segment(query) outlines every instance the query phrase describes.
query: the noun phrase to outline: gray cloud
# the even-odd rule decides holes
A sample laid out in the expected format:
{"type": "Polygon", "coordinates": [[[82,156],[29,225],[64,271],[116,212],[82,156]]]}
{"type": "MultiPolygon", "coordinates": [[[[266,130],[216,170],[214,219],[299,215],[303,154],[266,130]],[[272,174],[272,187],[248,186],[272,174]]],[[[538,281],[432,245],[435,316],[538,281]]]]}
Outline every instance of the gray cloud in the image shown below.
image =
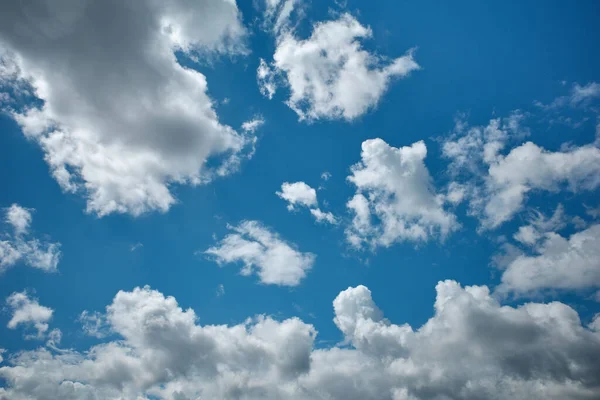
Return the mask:
{"type": "Polygon", "coordinates": [[[173,0],[167,1],[58,1],[36,0],[26,3],[5,1],[0,9],[0,50],[6,68],[0,81],[13,87],[29,86],[35,99],[23,109],[6,109],[19,124],[26,136],[40,145],[54,177],[66,192],[85,192],[88,200],[87,211],[102,215],[117,212],[136,215],[151,210],[165,211],[176,201],[169,188],[173,184],[198,184],[230,172],[231,168],[208,170],[204,165],[209,158],[216,156],[233,157],[244,149],[251,139],[220,123],[208,93],[205,75],[177,63],[176,51],[191,57],[201,57],[207,53],[243,53],[244,28],[235,2],[226,0],[208,1],[173,0]]]}

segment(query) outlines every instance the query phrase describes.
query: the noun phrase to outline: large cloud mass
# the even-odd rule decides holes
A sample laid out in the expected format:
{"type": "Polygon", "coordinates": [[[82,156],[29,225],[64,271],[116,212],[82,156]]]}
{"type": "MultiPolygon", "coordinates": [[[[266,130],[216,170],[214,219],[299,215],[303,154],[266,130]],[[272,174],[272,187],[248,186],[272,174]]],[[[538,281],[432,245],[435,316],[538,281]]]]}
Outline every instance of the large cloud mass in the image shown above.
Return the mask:
{"type": "Polygon", "coordinates": [[[365,286],[349,288],[338,295],[334,302],[335,322],[350,347],[314,349],[316,329],[296,318],[279,321],[261,315],[236,326],[199,325],[193,309],[183,310],[173,298],[147,288],[118,293],[106,311],[106,319],[116,339],[93,347],[87,353],[42,348],[10,355],[0,374],[7,384],[0,392],[0,399],[135,399],[162,398],[175,400],[205,398],[245,399],[430,399],[596,399],[600,394],[600,333],[596,319],[589,329],[582,326],[577,313],[568,306],[557,302],[547,304],[529,303],[517,308],[502,306],[490,296],[486,286],[462,287],[453,280],[438,283],[434,316],[417,331],[408,325],[395,325],[385,319],[365,286]]]}
{"type": "MultiPolygon", "coordinates": [[[[57,1],[37,0],[27,2],[4,2],[0,9],[1,84],[8,87],[14,98],[5,108],[20,125],[25,135],[40,144],[54,177],[65,191],[84,191],[87,196],[87,211],[103,215],[115,212],[138,214],[151,210],[166,210],[176,201],[168,187],[173,183],[196,184],[230,172],[230,168],[207,169],[204,164],[212,156],[236,157],[249,140],[219,121],[208,96],[205,75],[177,63],[176,52],[196,57],[207,52],[228,53],[245,52],[242,41],[245,32],[234,0],[104,1],[57,1]]],[[[234,166],[238,164],[226,159],[227,165],[234,166]]]]}

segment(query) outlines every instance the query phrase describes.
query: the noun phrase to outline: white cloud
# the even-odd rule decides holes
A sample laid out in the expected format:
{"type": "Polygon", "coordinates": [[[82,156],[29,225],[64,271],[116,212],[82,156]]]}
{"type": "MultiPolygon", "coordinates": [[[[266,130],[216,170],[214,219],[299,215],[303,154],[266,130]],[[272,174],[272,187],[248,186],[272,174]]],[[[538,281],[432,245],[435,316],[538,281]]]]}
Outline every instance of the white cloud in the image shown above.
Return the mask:
{"type": "Polygon", "coordinates": [[[139,242],[136,243],[130,246],[130,251],[133,252],[134,252],[144,247],[143,243],[139,242]]]}
{"type": "Polygon", "coordinates": [[[502,275],[502,283],[498,288],[498,292],[511,292],[517,294],[529,294],[548,289],[587,289],[600,287],[600,225],[596,224],[580,232],[573,234],[567,239],[554,232],[545,233],[542,243],[535,248],[536,255],[520,255],[512,261],[502,275]]]}
{"type": "Polygon", "coordinates": [[[262,93],[271,98],[275,92],[279,77],[290,90],[290,97],[286,102],[289,107],[298,114],[300,120],[335,119],[353,120],[377,105],[393,78],[405,77],[412,71],[419,69],[411,50],[403,56],[387,62],[380,57],[363,49],[359,40],[371,38],[372,33],[371,29],[362,25],[351,14],[342,14],[339,19],[315,24],[311,36],[306,40],[298,39],[293,31],[285,30],[277,38],[277,46],[270,66],[262,59],[257,73],[258,81],[262,93]]]}
{"type": "Polygon", "coordinates": [[[220,297],[224,295],[225,293],[225,288],[223,284],[219,284],[217,288],[216,293],[217,297],[220,297]]]}
{"type": "Polygon", "coordinates": [[[484,209],[484,224],[493,228],[511,219],[513,215],[521,209],[527,195],[531,191],[544,191],[557,192],[566,184],[566,189],[574,193],[589,190],[593,190],[600,186],[600,149],[594,146],[588,145],[562,151],[550,152],[530,142],[511,150],[507,156],[501,157],[489,167],[489,174],[487,180],[487,186],[491,196],[484,209]]]}
{"type": "Polygon", "coordinates": [[[175,55],[176,50],[192,58],[201,58],[207,53],[243,53],[245,31],[238,8],[233,0],[192,1],[186,0],[150,1],[133,4],[115,1],[78,2],[75,6],[39,0],[32,3],[6,3],[0,15],[0,37],[4,50],[3,56],[13,68],[5,68],[4,82],[12,82],[13,88],[26,81],[41,105],[30,104],[29,108],[13,110],[12,114],[26,136],[40,145],[54,177],[65,191],[86,193],[87,211],[101,216],[115,212],[136,215],[153,210],[166,211],[176,200],[170,189],[173,184],[200,184],[234,169],[214,171],[205,166],[207,160],[217,157],[228,157],[243,152],[251,140],[220,123],[207,92],[206,76],[179,64],[175,55]]]}
{"type": "Polygon", "coordinates": [[[595,219],[596,219],[600,218],[600,207],[597,207],[595,208],[584,205],[586,214],[595,219]]]}
{"type": "Polygon", "coordinates": [[[34,337],[39,338],[43,338],[48,330],[48,321],[52,318],[53,310],[39,304],[37,299],[32,298],[25,292],[14,292],[6,300],[7,305],[11,308],[12,315],[7,325],[8,329],[15,329],[20,326],[27,328],[32,328],[36,330],[36,335],[25,336],[28,338],[34,337]]]}
{"type": "Polygon", "coordinates": [[[367,244],[374,246],[389,246],[398,241],[426,241],[435,236],[443,238],[459,227],[456,217],[444,208],[445,197],[437,194],[424,161],[427,151],[425,144],[421,141],[405,147],[395,148],[380,139],[365,140],[362,145],[361,161],[351,168],[352,173],[347,179],[356,186],[357,193],[347,204],[348,209],[354,213],[354,220],[345,233],[349,241],[355,248],[367,244]]]}
{"type": "Polygon", "coordinates": [[[78,320],[82,326],[82,330],[86,335],[98,338],[103,338],[107,337],[110,333],[110,329],[105,315],[101,313],[97,312],[92,312],[85,310],[80,314],[78,320]]]}
{"type": "Polygon", "coordinates": [[[560,109],[569,106],[573,107],[586,106],[591,101],[597,98],[600,98],[600,84],[594,82],[590,82],[582,86],[578,83],[574,83],[569,94],[570,95],[558,97],[548,104],[544,104],[538,101],[534,102],[536,106],[546,111],[551,111],[560,109]]]}
{"type": "Polygon", "coordinates": [[[541,234],[531,225],[520,226],[518,232],[513,235],[514,239],[519,242],[526,245],[534,245],[541,238],[541,234]]]}
{"type": "Polygon", "coordinates": [[[600,186],[600,149],[594,145],[586,145],[578,147],[567,147],[555,152],[549,151],[531,142],[527,142],[513,148],[505,155],[501,153],[509,141],[521,138],[527,135],[528,131],[519,125],[523,116],[519,112],[506,119],[494,119],[485,127],[473,127],[465,128],[466,124],[460,124],[455,135],[446,141],[443,146],[443,154],[452,161],[448,170],[459,179],[465,179],[464,187],[468,189],[466,193],[470,200],[471,212],[479,217],[483,228],[488,229],[496,228],[513,217],[517,212],[521,211],[529,193],[537,191],[555,192],[566,190],[574,193],[593,190],[600,186]]]}
{"type": "Polygon", "coordinates": [[[21,235],[27,233],[32,220],[31,212],[17,204],[12,204],[6,211],[6,222],[12,225],[15,231],[15,235],[21,235]]]}
{"type": "Polygon", "coordinates": [[[249,133],[255,133],[260,127],[264,125],[265,121],[264,120],[261,116],[257,116],[252,119],[247,121],[242,124],[242,130],[249,133]]]}
{"type": "Polygon", "coordinates": [[[595,82],[591,82],[583,86],[576,84],[573,86],[571,98],[571,103],[578,104],[586,100],[600,97],[600,84],[595,82]]]}
{"type": "Polygon", "coordinates": [[[61,255],[60,250],[60,243],[45,242],[31,236],[29,228],[32,221],[31,210],[22,207],[17,204],[13,204],[10,208],[5,209],[5,221],[13,227],[13,233],[7,233],[3,236],[8,240],[0,240],[0,274],[8,268],[16,264],[17,262],[22,261],[27,265],[49,272],[55,272],[61,255]]]}
{"type": "Polygon", "coordinates": [[[332,224],[337,224],[338,222],[336,217],[330,212],[325,212],[318,208],[313,208],[315,209],[310,209],[310,213],[314,216],[317,222],[326,222],[332,224]]]}
{"type": "Polygon", "coordinates": [[[279,321],[259,315],[239,325],[199,325],[194,310],[181,308],[175,299],[148,288],[118,293],[106,313],[107,322],[120,339],[95,346],[84,352],[70,351],[57,352],[45,348],[13,354],[0,373],[6,384],[0,390],[0,396],[17,399],[157,398],[175,400],[201,397],[212,398],[316,399],[409,399],[430,400],[446,398],[477,399],[532,399],[597,398],[600,385],[600,332],[595,321],[587,328],[582,325],[576,312],[565,304],[554,302],[547,304],[529,303],[517,308],[499,305],[485,286],[462,287],[452,280],[438,283],[434,316],[417,331],[407,324],[396,325],[383,318],[368,289],[362,286],[345,290],[334,300],[335,322],[344,335],[348,348],[314,348],[316,329],[296,318],[279,321]]]}
{"type": "Polygon", "coordinates": [[[330,172],[324,171],[321,175],[321,179],[325,181],[328,181],[331,177],[332,176],[330,172]]]}
{"type": "Polygon", "coordinates": [[[257,69],[257,81],[261,94],[271,100],[276,92],[277,86],[275,73],[268,65],[262,57],[260,60],[259,66],[257,69]]]}
{"type": "Polygon", "coordinates": [[[533,210],[529,218],[529,224],[520,227],[517,233],[513,236],[515,240],[525,245],[532,246],[536,244],[546,233],[561,229],[566,226],[566,218],[564,214],[564,207],[560,204],[559,204],[550,218],[548,218],[542,213],[536,210],[533,210]]]}
{"type": "Polygon", "coordinates": [[[294,210],[297,205],[309,207],[315,207],[318,205],[316,192],[315,189],[303,182],[296,182],[292,183],[284,182],[281,187],[281,192],[275,192],[279,197],[285,200],[289,203],[287,207],[290,211],[294,210]]]}
{"type": "Polygon", "coordinates": [[[289,211],[294,211],[297,206],[305,207],[309,208],[311,213],[318,222],[327,222],[331,224],[336,224],[338,219],[330,212],[324,212],[319,207],[317,197],[316,190],[308,185],[304,182],[296,182],[292,183],[284,182],[281,187],[281,191],[275,193],[281,198],[289,202],[287,207],[289,211]]]}
{"type": "Polygon", "coordinates": [[[290,29],[292,13],[293,15],[294,11],[297,15],[297,19],[301,19],[304,15],[303,6],[303,0],[265,0],[264,20],[263,25],[266,29],[270,30],[276,34],[290,29]]]}
{"type": "Polygon", "coordinates": [[[295,245],[285,241],[266,227],[256,221],[243,221],[237,226],[227,226],[233,232],[224,237],[217,245],[206,250],[205,254],[214,256],[218,264],[242,262],[244,266],[241,271],[242,275],[257,274],[262,283],[286,286],[297,286],[314,264],[316,256],[311,253],[300,252],[295,245]]]}

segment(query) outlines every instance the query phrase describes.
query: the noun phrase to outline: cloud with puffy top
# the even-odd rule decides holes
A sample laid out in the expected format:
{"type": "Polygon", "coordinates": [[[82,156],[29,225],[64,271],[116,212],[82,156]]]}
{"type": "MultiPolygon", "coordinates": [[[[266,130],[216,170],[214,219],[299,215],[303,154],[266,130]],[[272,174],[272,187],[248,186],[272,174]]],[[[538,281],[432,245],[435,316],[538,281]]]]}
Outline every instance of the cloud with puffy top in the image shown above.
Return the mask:
{"type": "Polygon", "coordinates": [[[424,161],[427,154],[427,146],[421,141],[397,149],[381,139],[372,139],[362,142],[361,161],[353,166],[347,179],[356,187],[356,193],[346,204],[353,217],[352,221],[346,230],[347,241],[355,248],[383,246],[387,247],[397,242],[424,242],[434,238],[444,239],[448,235],[460,227],[456,217],[447,207],[449,202],[445,196],[437,192],[433,185],[431,177],[424,161]]]}
{"type": "MultiPolygon", "coordinates": [[[[420,67],[414,59],[414,51],[410,50],[404,55],[387,62],[383,58],[364,49],[360,41],[372,38],[372,30],[360,24],[352,15],[345,13],[335,20],[315,23],[310,37],[306,39],[299,39],[293,30],[284,30],[276,34],[276,47],[271,64],[261,58],[257,73],[257,79],[261,93],[269,98],[273,97],[279,86],[289,87],[290,94],[285,103],[298,115],[300,120],[312,121],[321,119],[330,120],[339,119],[351,121],[359,117],[377,105],[393,80],[405,77],[420,67]]],[[[286,6],[294,2],[287,1],[286,6]]]]}
{"type": "Polygon", "coordinates": [[[349,287],[333,300],[334,322],[343,335],[347,346],[315,348],[316,328],[295,317],[281,320],[259,315],[236,325],[200,325],[193,309],[183,309],[174,298],[147,287],[117,293],[103,315],[110,329],[119,338],[96,345],[86,351],[60,350],[44,347],[12,354],[0,371],[5,384],[0,391],[5,398],[68,399],[105,398],[128,398],[187,399],[202,395],[209,398],[231,398],[302,399],[323,398],[357,400],[406,399],[429,400],[444,398],[480,399],[485,398],[523,398],[532,399],[597,398],[600,393],[600,316],[596,316],[588,327],[583,326],[576,311],[562,303],[528,303],[518,307],[504,306],[491,296],[486,286],[462,286],[453,280],[437,283],[433,316],[418,330],[407,324],[397,325],[386,319],[366,286],[349,287]]]}

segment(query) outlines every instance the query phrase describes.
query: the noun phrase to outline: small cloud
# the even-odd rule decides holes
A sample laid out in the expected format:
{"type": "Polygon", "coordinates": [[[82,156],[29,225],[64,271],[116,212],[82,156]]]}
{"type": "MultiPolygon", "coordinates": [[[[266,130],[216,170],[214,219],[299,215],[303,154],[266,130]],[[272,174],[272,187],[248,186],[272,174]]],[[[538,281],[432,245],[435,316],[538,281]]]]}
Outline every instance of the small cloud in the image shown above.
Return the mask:
{"type": "Polygon", "coordinates": [[[130,246],[130,251],[133,252],[143,247],[144,245],[140,242],[138,242],[130,246]]]}
{"type": "Polygon", "coordinates": [[[254,118],[243,123],[241,127],[244,132],[254,134],[263,124],[264,126],[265,121],[262,117],[262,116],[259,115],[254,117],[254,118]]]}
{"type": "Polygon", "coordinates": [[[321,175],[321,179],[325,181],[327,181],[331,178],[332,174],[327,171],[324,171],[321,175]]]}
{"type": "Polygon", "coordinates": [[[219,297],[223,296],[225,293],[224,285],[223,284],[219,284],[216,291],[216,296],[219,297]]]}
{"type": "Polygon", "coordinates": [[[261,283],[285,286],[297,286],[314,264],[316,258],[314,254],[300,251],[295,244],[286,241],[269,228],[256,221],[243,221],[237,226],[228,226],[231,232],[218,243],[204,252],[204,254],[213,257],[214,261],[221,265],[229,263],[239,263],[244,264],[240,272],[244,277],[254,274],[258,276],[261,283]]]}
{"type": "Polygon", "coordinates": [[[60,248],[60,243],[53,243],[42,241],[32,236],[29,228],[32,222],[32,213],[35,209],[28,209],[13,203],[10,207],[5,209],[5,215],[4,219],[6,223],[12,226],[12,232],[8,232],[4,235],[0,232],[6,239],[0,241],[0,273],[4,272],[7,268],[11,267],[20,261],[29,266],[43,270],[47,272],[55,272],[61,255],[60,248]]]}
{"type": "Polygon", "coordinates": [[[30,297],[26,291],[21,292],[14,292],[6,299],[6,303],[12,311],[12,316],[6,327],[10,329],[15,329],[20,326],[22,326],[27,329],[35,330],[37,334],[29,334],[24,337],[28,339],[34,338],[41,339],[45,337],[49,327],[48,323],[52,317],[53,311],[51,308],[40,305],[37,299],[30,297]]]}

